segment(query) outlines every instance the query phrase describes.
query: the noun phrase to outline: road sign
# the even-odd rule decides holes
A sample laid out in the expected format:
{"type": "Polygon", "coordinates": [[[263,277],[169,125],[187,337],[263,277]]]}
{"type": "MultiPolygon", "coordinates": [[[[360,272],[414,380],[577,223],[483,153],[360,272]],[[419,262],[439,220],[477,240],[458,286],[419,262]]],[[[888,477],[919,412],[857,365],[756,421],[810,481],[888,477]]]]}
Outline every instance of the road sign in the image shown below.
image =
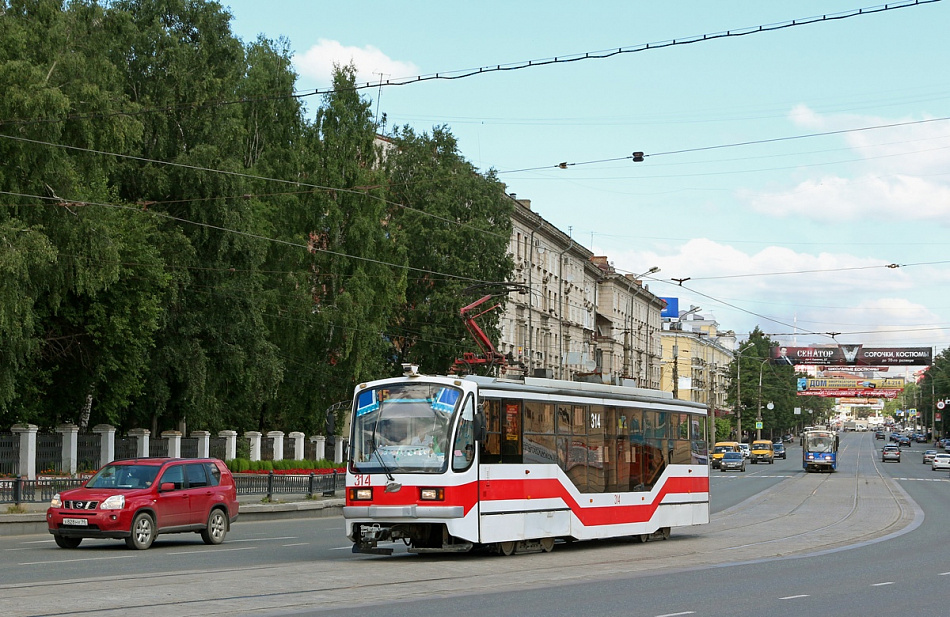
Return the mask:
{"type": "Polygon", "coordinates": [[[755,429],[757,430],[761,430],[763,427],[763,422],[759,421],[756,421],[755,424],[755,429]]]}
{"type": "Polygon", "coordinates": [[[946,405],[944,401],[937,401],[936,404],[937,409],[941,409],[940,410],[944,409],[946,405]]]}

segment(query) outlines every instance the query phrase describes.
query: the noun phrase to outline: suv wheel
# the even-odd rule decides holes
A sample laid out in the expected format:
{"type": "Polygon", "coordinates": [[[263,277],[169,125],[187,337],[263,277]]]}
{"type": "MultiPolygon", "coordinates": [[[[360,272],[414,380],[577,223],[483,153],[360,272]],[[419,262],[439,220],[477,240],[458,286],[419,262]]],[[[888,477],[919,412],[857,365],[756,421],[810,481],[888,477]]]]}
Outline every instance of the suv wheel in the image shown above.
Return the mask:
{"type": "Polygon", "coordinates": [[[59,535],[54,535],[54,539],[57,545],[61,548],[68,549],[72,549],[77,548],[80,544],[83,538],[70,537],[66,537],[59,535]]]}
{"type": "Polygon", "coordinates": [[[142,512],[136,515],[133,520],[131,530],[131,535],[124,540],[129,548],[141,550],[148,549],[152,544],[155,538],[155,527],[154,522],[149,514],[142,512]]]}
{"type": "Polygon", "coordinates": [[[200,532],[201,537],[204,543],[210,545],[217,545],[223,542],[228,529],[228,523],[227,518],[221,509],[217,508],[210,513],[205,529],[200,532]]]}

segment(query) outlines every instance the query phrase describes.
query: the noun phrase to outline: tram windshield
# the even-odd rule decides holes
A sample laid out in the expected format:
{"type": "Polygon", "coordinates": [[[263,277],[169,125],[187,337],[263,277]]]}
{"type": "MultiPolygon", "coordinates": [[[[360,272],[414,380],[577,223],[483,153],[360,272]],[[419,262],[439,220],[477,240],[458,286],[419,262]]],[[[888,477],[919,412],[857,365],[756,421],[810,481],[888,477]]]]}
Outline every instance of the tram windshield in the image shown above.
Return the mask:
{"type": "Polygon", "coordinates": [[[818,432],[806,433],[805,450],[809,452],[833,452],[835,448],[835,437],[832,433],[818,432]]]}
{"type": "Polygon", "coordinates": [[[354,473],[439,473],[446,470],[447,456],[455,413],[460,406],[462,390],[432,383],[413,382],[388,385],[362,391],[357,394],[354,406],[353,433],[351,452],[351,463],[354,473]]]}

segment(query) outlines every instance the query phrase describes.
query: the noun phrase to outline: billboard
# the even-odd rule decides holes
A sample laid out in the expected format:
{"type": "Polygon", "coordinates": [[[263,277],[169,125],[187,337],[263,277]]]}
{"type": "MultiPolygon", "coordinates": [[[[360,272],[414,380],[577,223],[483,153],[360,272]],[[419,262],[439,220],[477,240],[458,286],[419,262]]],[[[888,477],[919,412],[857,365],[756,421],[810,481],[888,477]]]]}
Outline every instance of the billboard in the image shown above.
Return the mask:
{"type": "Polygon", "coordinates": [[[809,378],[803,377],[798,379],[797,386],[798,395],[840,398],[844,397],[867,398],[895,398],[902,390],[906,383],[903,378],[863,379],[839,378],[809,378]]]}
{"type": "Polygon", "coordinates": [[[877,348],[865,347],[861,345],[840,345],[820,347],[791,347],[781,346],[771,348],[772,364],[831,366],[899,366],[930,365],[932,361],[932,349],[928,347],[903,348],[897,347],[877,348]]]}
{"type": "Polygon", "coordinates": [[[671,318],[675,319],[679,317],[678,298],[668,297],[661,297],[666,303],[666,307],[661,312],[661,318],[671,318]]]}

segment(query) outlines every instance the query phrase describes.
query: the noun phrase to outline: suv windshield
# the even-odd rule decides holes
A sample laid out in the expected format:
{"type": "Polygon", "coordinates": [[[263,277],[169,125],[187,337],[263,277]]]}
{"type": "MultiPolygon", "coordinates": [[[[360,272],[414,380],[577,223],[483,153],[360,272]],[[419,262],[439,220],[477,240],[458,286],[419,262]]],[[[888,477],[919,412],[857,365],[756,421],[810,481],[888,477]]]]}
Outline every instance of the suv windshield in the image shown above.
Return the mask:
{"type": "Polygon", "coordinates": [[[454,419],[462,394],[462,390],[438,384],[415,382],[394,384],[360,392],[356,395],[351,458],[352,469],[358,473],[388,472],[439,473],[446,469],[446,452],[454,419]]]}
{"type": "Polygon", "coordinates": [[[157,465],[125,464],[109,464],[101,469],[85,484],[86,488],[123,488],[127,489],[146,488],[151,485],[161,467],[157,465]]]}

